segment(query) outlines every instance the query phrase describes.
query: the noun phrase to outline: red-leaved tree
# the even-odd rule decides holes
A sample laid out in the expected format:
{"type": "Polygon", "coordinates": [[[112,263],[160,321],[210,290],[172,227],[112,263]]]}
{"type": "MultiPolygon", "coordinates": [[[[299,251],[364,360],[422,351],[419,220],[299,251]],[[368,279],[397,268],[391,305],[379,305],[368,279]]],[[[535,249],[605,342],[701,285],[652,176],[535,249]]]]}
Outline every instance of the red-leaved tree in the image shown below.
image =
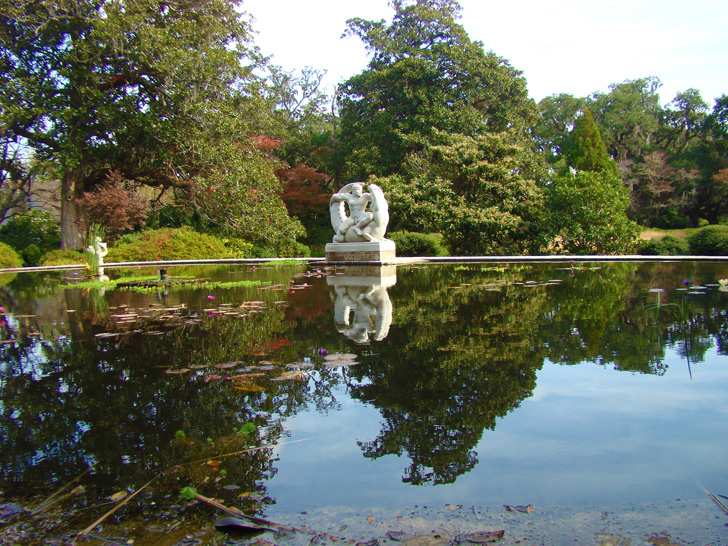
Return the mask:
{"type": "Polygon", "coordinates": [[[129,182],[124,180],[120,172],[115,170],[108,173],[103,183],[92,191],[84,193],[78,202],[82,212],[80,223],[83,231],[87,230],[91,224],[99,224],[105,228],[107,240],[112,241],[116,239],[124,232],[143,225],[146,218],[149,206],[148,201],[137,193],[137,189],[129,182]]]}

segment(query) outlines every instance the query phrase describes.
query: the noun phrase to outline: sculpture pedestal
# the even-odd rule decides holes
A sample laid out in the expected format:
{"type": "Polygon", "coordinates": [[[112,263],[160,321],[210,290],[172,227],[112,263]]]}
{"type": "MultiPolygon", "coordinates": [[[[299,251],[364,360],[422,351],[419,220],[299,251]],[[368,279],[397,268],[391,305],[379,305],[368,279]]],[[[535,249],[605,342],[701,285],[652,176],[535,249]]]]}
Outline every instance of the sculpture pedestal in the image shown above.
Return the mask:
{"type": "Polygon", "coordinates": [[[376,242],[344,243],[329,243],[325,245],[326,262],[331,263],[386,263],[394,260],[396,256],[395,249],[395,244],[393,240],[384,239],[376,242]]]}

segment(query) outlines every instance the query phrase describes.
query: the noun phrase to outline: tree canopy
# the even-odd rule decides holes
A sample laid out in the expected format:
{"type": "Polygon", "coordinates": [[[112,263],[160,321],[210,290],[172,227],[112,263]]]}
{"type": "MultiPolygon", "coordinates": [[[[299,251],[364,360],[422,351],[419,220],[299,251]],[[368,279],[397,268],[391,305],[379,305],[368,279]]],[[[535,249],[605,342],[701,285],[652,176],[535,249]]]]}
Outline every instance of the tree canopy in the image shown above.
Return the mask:
{"type": "Polygon", "coordinates": [[[261,108],[260,81],[252,72],[263,60],[252,43],[250,26],[237,9],[240,3],[233,0],[158,2],[154,0],[64,0],[51,3],[24,0],[4,5],[0,13],[0,127],[3,137],[29,146],[39,158],[51,162],[62,184],[62,243],[65,248],[79,248],[77,199],[105,178],[110,169],[118,169],[125,178],[165,190],[173,189],[202,214],[212,217],[220,202],[210,190],[224,184],[236,197],[236,207],[223,217],[215,215],[214,222],[219,228],[236,230],[254,225],[245,235],[265,238],[297,235],[300,225],[290,221],[280,200],[278,182],[264,156],[249,139],[265,129],[267,108],[261,108]],[[262,223],[240,222],[240,215],[255,209],[262,223]]]}
{"type": "Polygon", "coordinates": [[[368,68],[343,83],[339,89],[341,124],[340,142],[346,178],[362,178],[372,174],[384,176],[401,172],[407,156],[423,149],[436,131],[473,136],[510,129],[527,138],[528,127],[536,118],[535,104],[528,99],[525,78],[505,60],[491,52],[485,53],[482,43],[471,40],[457,20],[462,7],[453,0],[391,0],[395,12],[392,22],[349,19],[346,35],[360,37],[371,56],[368,68]]]}

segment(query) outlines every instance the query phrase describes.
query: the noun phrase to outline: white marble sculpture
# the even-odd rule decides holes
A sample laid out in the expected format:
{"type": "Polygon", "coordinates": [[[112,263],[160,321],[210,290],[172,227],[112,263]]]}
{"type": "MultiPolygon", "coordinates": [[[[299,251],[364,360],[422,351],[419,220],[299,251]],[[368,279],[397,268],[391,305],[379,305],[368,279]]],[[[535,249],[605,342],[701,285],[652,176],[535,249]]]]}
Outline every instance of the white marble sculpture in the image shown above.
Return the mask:
{"type": "Polygon", "coordinates": [[[356,182],[346,185],[331,197],[329,205],[332,225],[336,233],[333,239],[334,243],[353,242],[375,242],[384,240],[384,236],[389,219],[388,206],[381,188],[374,184],[368,184],[368,192],[364,192],[364,184],[356,182]],[[349,209],[349,216],[346,215],[346,204],[349,209]],[[369,204],[371,210],[366,210],[369,204]]]}
{"type": "MultiPolygon", "coordinates": [[[[103,242],[99,236],[96,236],[94,240],[94,244],[87,247],[86,251],[91,255],[91,259],[96,261],[95,265],[97,269],[96,273],[100,278],[105,277],[103,268],[104,262],[103,258],[108,254],[107,244],[103,242]]],[[[108,281],[108,278],[104,279],[108,281]]]]}

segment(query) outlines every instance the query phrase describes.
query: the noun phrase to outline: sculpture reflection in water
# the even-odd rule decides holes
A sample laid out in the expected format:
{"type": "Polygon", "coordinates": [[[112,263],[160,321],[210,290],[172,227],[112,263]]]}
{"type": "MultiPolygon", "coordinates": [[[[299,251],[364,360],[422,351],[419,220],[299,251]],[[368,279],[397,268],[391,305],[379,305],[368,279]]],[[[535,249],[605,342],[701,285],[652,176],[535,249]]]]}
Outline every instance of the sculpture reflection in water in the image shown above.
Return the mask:
{"type": "Polygon", "coordinates": [[[327,278],[327,283],[334,288],[335,297],[334,318],[337,330],[358,344],[369,344],[371,340],[380,341],[387,337],[392,321],[392,304],[387,290],[396,284],[396,268],[392,266],[366,266],[345,268],[341,273],[327,278]]]}

